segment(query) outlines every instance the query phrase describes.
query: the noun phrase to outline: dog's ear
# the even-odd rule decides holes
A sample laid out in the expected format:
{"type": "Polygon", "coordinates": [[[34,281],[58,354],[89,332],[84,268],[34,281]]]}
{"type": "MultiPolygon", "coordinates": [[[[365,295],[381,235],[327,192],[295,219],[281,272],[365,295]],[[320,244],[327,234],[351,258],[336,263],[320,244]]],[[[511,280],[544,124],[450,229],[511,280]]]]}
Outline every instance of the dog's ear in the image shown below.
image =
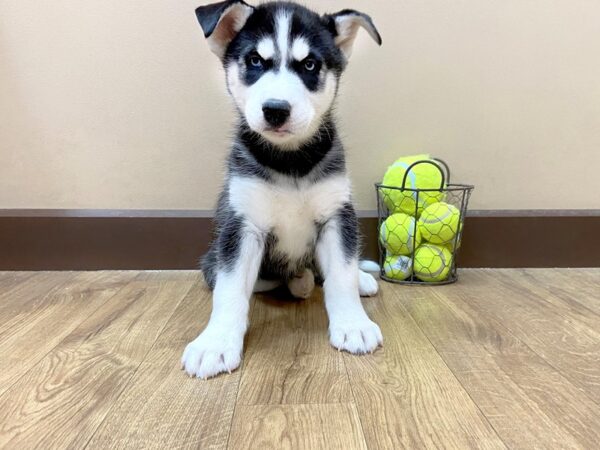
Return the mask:
{"type": "Polygon", "coordinates": [[[242,28],[255,9],[241,0],[230,0],[198,7],[195,12],[201,26],[210,48],[219,58],[223,58],[228,45],[242,28]]]}
{"type": "Polygon", "coordinates": [[[347,60],[350,56],[355,38],[360,27],[364,28],[378,45],[382,45],[382,39],[371,18],[366,14],[350,9],[346,9],[337,13],[324,16],[326,23],[334,35],[335,43],[343,53],[347,60]]]}

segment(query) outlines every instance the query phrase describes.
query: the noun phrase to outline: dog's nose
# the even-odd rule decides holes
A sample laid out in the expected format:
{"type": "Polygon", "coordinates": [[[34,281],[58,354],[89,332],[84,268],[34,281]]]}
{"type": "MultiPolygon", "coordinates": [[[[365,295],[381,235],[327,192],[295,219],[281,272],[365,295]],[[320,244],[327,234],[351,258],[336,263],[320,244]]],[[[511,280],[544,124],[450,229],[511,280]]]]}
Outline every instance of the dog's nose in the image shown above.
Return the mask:
{"type": "Polygon", "coordinates": [[[291,106],[288,101],[282,100],[277,100],[273,99],[265,102],[262,109],[266,122],[270,125],[274,127],[278,127],[282,125],[286,122],[290,115],[291,111],[291,106]]]}

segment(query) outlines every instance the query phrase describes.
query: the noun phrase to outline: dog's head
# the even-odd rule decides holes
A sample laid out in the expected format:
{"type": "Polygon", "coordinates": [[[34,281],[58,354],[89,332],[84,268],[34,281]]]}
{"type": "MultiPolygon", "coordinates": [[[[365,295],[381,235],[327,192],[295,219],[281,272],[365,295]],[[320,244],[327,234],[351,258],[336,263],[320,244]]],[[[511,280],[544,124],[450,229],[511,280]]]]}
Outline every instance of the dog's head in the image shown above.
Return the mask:
{"type": "Polygon", "coordinates": [[[293,149],[313,136],[332,106],[337,90],[339,80],[351,53],[353,43],[359,28],[364,28],[377,43],[381,45],[381,38],[369,16],[353,10],[347,10],[321,16],[297,4],[284,2],[265,3],[254,8],[241,0],[231,0],[200,7],[195,12],[211,49],[221,60],[226,71],[227,85],[237,107],[251,129],[281,148],[293,149]]]}

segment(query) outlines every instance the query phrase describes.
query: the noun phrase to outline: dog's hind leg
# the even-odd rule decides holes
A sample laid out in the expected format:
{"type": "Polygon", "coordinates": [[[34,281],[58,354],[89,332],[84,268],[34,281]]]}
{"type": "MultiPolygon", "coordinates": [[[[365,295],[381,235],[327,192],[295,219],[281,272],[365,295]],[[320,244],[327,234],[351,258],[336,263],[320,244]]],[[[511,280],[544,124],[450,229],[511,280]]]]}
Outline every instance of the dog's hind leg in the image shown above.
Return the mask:
{"type": "Polygon", "coordinates": [[[256,282],[254,286],[253,291],[255,293],[267,292],[275,289],[282,284],[281,280],[265,280],[259,278],[256,282]]]}
{"type": "Polygon", "coordinates": [[[264,249],[264,235],[250,224],[234,219],[228,224],[229,228],[223,231],[222,242],[227,242],[227,245],[219,245],[220,264],[216,273],[213,297],[213,307],[209,323],[201,334],[185,348],[181,361],[183,369],[190,375],[205,379],[223,372],[231,372],[240,365],[243,348],[243,341],[248,323],[249,300],[256,282],[264,249]]]}
{"type": "Polygon", "coordinates": [[[378,284],[376,279],[371,274],[361,270],[359,270],[359,292],[361,297],[370,297],[376,295],[378,291],[378,284]]]}
{"type": "Polygon", "coordinates": [[[380,266],[376,262],[367,260],[360,260],[359,263],[359,292],[361,297],[368,297],[375,296],[378,291],[378,283],[376,279],[372,274],[380,271],[380,266]]]}

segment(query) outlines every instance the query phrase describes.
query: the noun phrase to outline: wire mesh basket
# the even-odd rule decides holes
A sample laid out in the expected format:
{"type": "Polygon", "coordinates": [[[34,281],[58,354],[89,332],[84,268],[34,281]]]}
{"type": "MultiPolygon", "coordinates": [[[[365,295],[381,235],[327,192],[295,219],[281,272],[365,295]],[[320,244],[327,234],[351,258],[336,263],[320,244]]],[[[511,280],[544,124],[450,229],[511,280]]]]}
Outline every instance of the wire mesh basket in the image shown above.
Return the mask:
{"type": "Polygon", "coordinates": [[[399,187],[379,183],[375,184],[377,194],[380,266],[382,279],[401,284],[439,285],[452,283],[457,280],[457,256],[460,248],[468,203],[474,186],[470,185],[450,183],[450,171],[448,165],[442,160],[434,158],[426,160],[419,160],[407,165],[399,187]],[[436,183],[440,179],[440,188],[421,189],[410,186],[417,186],[415,174],[419,172],[432,175],[431,165],[435,167],[436,183]]]}

